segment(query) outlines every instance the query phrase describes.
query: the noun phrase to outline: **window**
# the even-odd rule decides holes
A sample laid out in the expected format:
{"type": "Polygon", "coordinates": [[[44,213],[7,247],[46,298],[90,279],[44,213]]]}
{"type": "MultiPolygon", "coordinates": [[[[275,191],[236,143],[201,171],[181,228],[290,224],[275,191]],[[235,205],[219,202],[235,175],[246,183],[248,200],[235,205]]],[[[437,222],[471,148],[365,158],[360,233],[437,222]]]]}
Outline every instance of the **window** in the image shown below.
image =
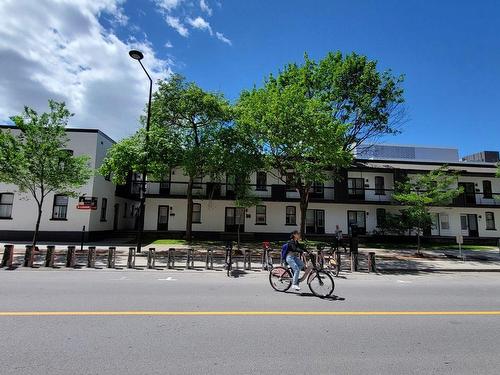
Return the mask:
{"type": "Polygon", "coordinates": [[[385,195],[385,186],[384,177],[382,176],[375,176],[375,195],[385,195]]]}
{"type": "Polygon", "coordinates": [[[323,194],[324,188],[324,184],[321,182],[314,182],[312,186],[312,189],[314,194],[323,194]]]}
{"type": "Polygon", "coordinates": [[[263,191],[267,190],[267,176],[266,172],[257,172],[256,181],[256,190],[263,191]]]}
{"type": "Polygon", "coordinates": [[[1,194],[0,195],[0,218],[5,219],[10,219],[12,216],[12,210],[14,194],[12,193],[3,193],[1,194]]]}
{"type": "Polygon", "coordinates": [[[350,196],[357,197],[364,197],[364,179],[362,178],[348,178],[348,193],[350,196]]]}
{"type": "Polygon", "coordinates": [[[440,219],[440,226],[442,230],[448,230],[450,229],[449,216],[448,214],[441,214],[439,215],[440,219]]]}
{"type": "Polygon", "coordinates": [[[466,214],[460,216],[461,224],[461,230],[468,230],[468,219],[466,214]]]}
{"type": "Polygon", "coordinates": [[[266,224],[266,206],[261,205],[257,205],[259,206],[256,206],[256,224],[258,225],[262,225],[266,224]]]}
{"type": "Polygon", "coordinates": [[[203,176],[198,176],[193,179],[193,189],[202,189],[202,186],[203,176]]]}
{"type": "Polygon", "coordinates": [[[201,204],[197,203],[193,203],[192,218],[192,222],[195,223],[201,223],[201,204]]]}
{"type": "Polygon", "coordinates": [[[64,195],[55,195],[54,198],[52,217],[53,220],[67,220],[67,216],[68,196],[64,195]]]}
{"type": "Polygon", "coordinates": [[[486,223],[486,229],[489,230],[495,230],[495,224],[494,213],[492,212],[487,212],[485,213],[486,223]]]}
{"type": "Polygon", "coordinates": [[[366,232],[366,212],[364,211],[353,211],[349,210],[348,212],[347,210],[348,218],[348,222],[349,234],[352,234],[352,229],[354,225],[357,229],[357,233],[360,234],[365,234],[366,232]]]}
{"type": "Polygon", "coordinates": [[[379,227],[383,225],[385,221],[386,217],[386,210],[383,208],[377,208],[376,210],[376,214],[377,226],[379,227]]]}
{"type": "Polygon", "coordinates": [[[286,209],[286,225],[296,225],[296,207],[294,206],[287,206],[286,209]]]}
{"type": "Polygon", "coordinates": [[[106,221],[107,209],[107,198],[102,198],[101,208],[100,221],[106,221]]]}
{"type": "Polygon", "coordinates": [[[491,181],[487,180],[484,180],[483,183],[483,198],[488,199],[492,199],[493,197],[492,190],[492,186],[491,181]]]}
{"type": "Polygon", "coordinates": [[[294,182],[294,174],[290,172],[286,174],[286,190],[289,191],[295,191],[294,182]]]}

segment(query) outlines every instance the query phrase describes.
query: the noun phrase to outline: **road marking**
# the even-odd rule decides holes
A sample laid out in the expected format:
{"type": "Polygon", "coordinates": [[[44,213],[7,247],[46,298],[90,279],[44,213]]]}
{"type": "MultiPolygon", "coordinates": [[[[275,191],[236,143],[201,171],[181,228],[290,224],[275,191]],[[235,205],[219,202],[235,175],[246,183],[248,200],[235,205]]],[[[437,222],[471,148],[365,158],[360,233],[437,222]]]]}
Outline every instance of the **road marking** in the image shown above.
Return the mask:
{"type": "Polygon", "coordinates": [[[162,281],[175,281],[178,279],[175,279],[169,276],[170,277],[164,278],[157,279],[157,280],[162,281]]]}
{"type": "Polygon", "coordinates": [[[500,316],[500,311],[490,311],[487,310],[483,311],[30,311],[22,311],[0,312],[0,317],[31,316],[458,316],[500,316]]]}

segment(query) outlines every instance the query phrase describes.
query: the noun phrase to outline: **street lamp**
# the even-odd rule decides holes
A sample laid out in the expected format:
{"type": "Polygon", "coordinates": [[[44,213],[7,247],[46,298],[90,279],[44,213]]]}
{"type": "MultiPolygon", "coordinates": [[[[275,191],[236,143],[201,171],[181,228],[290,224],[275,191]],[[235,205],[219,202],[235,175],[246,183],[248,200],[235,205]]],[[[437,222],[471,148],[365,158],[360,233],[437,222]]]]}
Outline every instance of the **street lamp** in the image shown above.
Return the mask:
{"type": "MultiPolygon", "coordinates": [[[[144,229],[145,213],[146,184],[147,172],[146,163],[147,165],[147,159],[144,162],[144,168],[142,172],[142,177],[140,195],[140,204],[139,223],[137,237],[137,252],[141,252],[142,242],[142,237],[144,229]]],[[[152,88],[153,83],[151,78],[141,61],[144,57],[143,52],[136,50],[130,50],[129,53],[130,57],[138,61],[148,78],[150,83],[149,90],[149,96],[147,117],[146,128],[145,147],[146,153],[148,149],[149,139],[150,120],[151,110],[152,88]]]]}

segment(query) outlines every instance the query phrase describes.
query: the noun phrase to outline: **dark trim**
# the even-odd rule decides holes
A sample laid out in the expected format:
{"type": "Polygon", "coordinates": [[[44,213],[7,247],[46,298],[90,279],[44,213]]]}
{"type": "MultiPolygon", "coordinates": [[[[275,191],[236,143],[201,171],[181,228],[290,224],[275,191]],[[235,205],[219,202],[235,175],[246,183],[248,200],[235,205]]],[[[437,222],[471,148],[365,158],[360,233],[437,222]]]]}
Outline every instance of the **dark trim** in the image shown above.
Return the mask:
{"type": "MultiPolygon", "coordinates": [[[[90,133],[97,133],[101,135],[105,138],[112,142],[114,144],[117,142],[114,140],[102,131],[98,129],[92,128],[65,128],[66,133],[67,132],[71,132],[90,133]]],[[[13,125],[4,124],[0,124],[0,129],[19,129],[17,126],[13,125]]]]}
{"type": "Polygon", "coordinates": [[[253,225],[267,225],[267,223],[256,223],[253,225]]]}
{"type": "Polygon", "coordinates": [[[12,216],[10,217],[0,217],[0,220],[12,220],[13,219],[12,216]]]}
{"type": "Polygon", "coordinates": [[[66,218],[50,218],[49,221],[68,221],[68,219],[66,218]]]}

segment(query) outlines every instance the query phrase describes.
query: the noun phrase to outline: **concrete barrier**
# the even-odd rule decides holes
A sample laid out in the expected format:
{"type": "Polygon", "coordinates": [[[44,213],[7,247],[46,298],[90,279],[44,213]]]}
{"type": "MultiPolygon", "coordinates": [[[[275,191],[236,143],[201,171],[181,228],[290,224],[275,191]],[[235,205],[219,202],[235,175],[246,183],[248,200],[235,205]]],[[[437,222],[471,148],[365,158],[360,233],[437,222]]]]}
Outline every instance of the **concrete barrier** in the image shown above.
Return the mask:
{"type": "Polygon", "coordinates": [[[1,267],[5,267],[12,268],[13,263],[14,251],[14,245],[10,244],[6,244],[5,246],[4,244],[4,251],[1,264],[1,267]]]}
{"type": "Polygon", "coordinates": [[[129,250],[127,262],[127,268],[131,269],[134,268],[135,268],[136,248],[134,247],[129,247],[129,250]]]}
{"type": "Polygon", "coordinates": [[[116,247],[110,247],[108,248],[107,267],[110,268],[115,268],[116,262],[116,247]]]}
{"type": "Polygon", "coordinates": [[[74,268],[76,263],[76,250],[75,246],[68,246],[66,260],[66,267],[69,267],[74,268]]]}
{"type": "Polygon", "coordinates": [[[44,265],[46,267],[54,267],[55,257],[55,246],[51,245],[48,245],[47,248],[44,265]]]}

